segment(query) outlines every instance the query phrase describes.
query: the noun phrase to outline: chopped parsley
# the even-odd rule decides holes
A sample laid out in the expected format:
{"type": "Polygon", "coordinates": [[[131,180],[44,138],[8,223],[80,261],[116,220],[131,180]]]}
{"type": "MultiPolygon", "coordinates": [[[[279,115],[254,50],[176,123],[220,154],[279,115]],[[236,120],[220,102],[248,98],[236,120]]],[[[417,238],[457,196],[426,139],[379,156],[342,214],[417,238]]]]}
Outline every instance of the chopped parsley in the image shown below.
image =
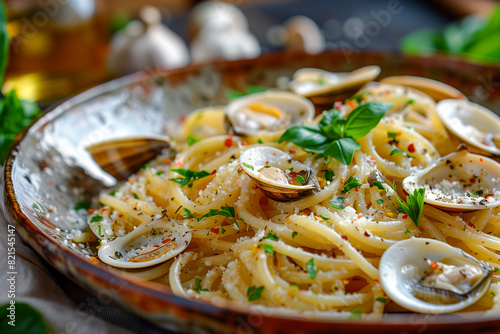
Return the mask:
{"type": "Polygon", "coordinates": [[[251,165],[245,162],[243,162],[243,165],[247,168],[252,169],[250,170],[254,171],[254,166],[251,165]]]}
{"type": "MultiPolygon", "coordinates": [[[[98,215],[94,215],[91,219],[90,223],[98,222],[102,220],[103,218],[102,216],[98,215]]],[[[100,229],[100,224],[99,227],[100,229]]]]}
{"type": "Polygon", "coordinates": [[[267,236],[263,239],[267,239],[277,241],[279,240],[279,237],[275,234],[271,234],[273,233],[268,232],[267,236]]]}
{"type": "Polygon", "coordinates": [[[116,194],[117,190],[118,189],[115,189],[113,190],[109,193],[112,197],[113,196],[116,194]]]}
{"type": "Polygon", "coordinates": [[[379,181],[373,181],[373,183],[372,184],[378,188],[380,190],[385,190],[385,188],[381,182],[379,181]]]}
{"type": "Polygon", "coordinates": [[[259,137],[258,142],[260,144],[264,143],[263,142],[259,137]]]}
{"type": "Polygon", "coordinates": [[[163,171],[160,171],[156,172],[156,175],[160,176],[166,172],[163,171]]]}
{"type": "Polygon", "coordinates": [[[133,196],[135,199],[139,199],[139,196],[135,193],[133,193],[133,196]]]}
{"type": "Polygon", "coordinates": [[[307,262],[306,266],[308,273],[309,277],[312,279],[314,279],[316,277],[317,273],[317,268],[314,263],[314,259],[312,258],[307,262]]]}
{"type": "Polygon", "coordinates": [[[248,301],[254,301],[261,298],[261,295],[264,289],[264,286],[257,287],[253,286],[252,286],[248,288],[247,293],[248,301]]]}
{"type": "Polygon", "coordinates": [[[333,171],[329,170],[323,170],[324,173],[325,171],[325,180],[330,181],[330,183],[335,175],[333,171]]]}
{"type": "Polygon", "coordinates": [[[408,229],[406,229],[405,232],[405,234],[408,234],[412,232],[408,229]]]}
{"type": "Polygon", "coordinates": [[[384,201],[383,199],[377,199],[376,202],[377,203],[380,205],[383,205],[384,201]]]}
{"type": "Polygon", "coordinates": [[[381,303],[386,303],[388,299],[384,297],[380,297],[375,299],[377,300],[375,301],[383,302],[381,303]]]}
{"type": "Polygon", "coordinates": [[[323,215],[319,215],[319,217],[323,219],[325,221],[329,221],[327,220],[331,219],[323,215]]]}
{"type": "Polygon", "coordinates": [[[305,180],[301,175],[298,174],[296,175],[297,179],[301,185],[304,185],[306,181],[305,180]]]}
{"type": "Polygon", "coordinates": [[[327,203],[331,204],[331,206],[337,209],[341,210],[345,209],[345,206],[343,205],[344,201],[344,197],[340,196],[335,196],[327,203]]]}
{"type": "Polygon", "coordinates": [[[182,217],[183,218],[193,218],[193,217],[190,210],[186,208],[183,208],[184,214],[182,217]]]}
{"type": "Polygon", "coordinates": [[[188,187],[192,187],[193,182],[207,176],[211,175],[210,173],[204,170],[203,170],[199,172],[183,169],[172,169],[171,171],[175,172],[185,177],[181,178],[172,178],[168,180],[178,183],[181,187],[188,185],[188,187]]]}
{"type": "MultiPolygon", "coordinates": [[[[418,228],[423,208],[425,194],[425,188],[420,188],[419,190],[415,189],[413,193],[406,196],[406,204],[398,197],[398,202],[400,207],[411,219],[418,228]]],[[[393,187],[394,191],[397,193],[395,184],[394,182],[393,187]]]]}
{"type": "Polygon", "coordinates": [[[408,153],[407,152],[397,148],[392,151],[391,152],[390,154],[391,156],[395,154],[399,153],[403,154],[409,158],[415,158],[408,153]]]}
{"type": "Polygon", "coordinates": [[[191,146],[202,139],[202,138],[191,136],[193,135],[188,135],[187,140],[188,146],[191,146]]]}
{"type": "Polygon", "coordinates": [[[388,132],[388,138],[392,139],[396,139],[397,135],[397,133],[392,132],[388,132]]]}
{"type": "Polygon", "coordinates": [[[204,218],[219,215],[221,215],[225,217],[229,220],[235,223],[237,223],[238,220],[243,221],[245,221],[241,218],[236,219],[236,215],[234,207],[228,206],[226,203],[226,205],[220,208],[220,210],[214,209],[210,209],[210,211],[206,214],[196,219],[199,221],[204,218]]]}
{"type": "Polygon", "coordinates": [[[204,291],[208,291],[210,290],[201,287],[201,280],[197,277],[196,276],[195,281],[196,289],[193,289],[199,293],[204,291]]]}
{"type": "Polygon", "coordinates": [[[348,179],[344,184],[344,188],[342,189],[342,193],[346,193],[355,188],[362,185],[359,180],[352,176],[348,178],[348,179]]]}
{"type": "Polygon", "coordinates": [[[354,309],[348,319],[357,320],[361,320],[361,316],[362,314],[361,310],[357,309],[355,309],[355,311],[354,309]]]}
{"type": "Polygon", "coordinates": [[[274,256],[275,252],[272,245],[264,244],[259,244],[258,246],[262,248],[264,248],[266,254],[270,256],[274,256]]]}
{"type": "Polygon", "coordinates": [[[294,231],[293,233],[292,231],[292,239],[296,238],[295,237],[298,233],[294,231]]]}

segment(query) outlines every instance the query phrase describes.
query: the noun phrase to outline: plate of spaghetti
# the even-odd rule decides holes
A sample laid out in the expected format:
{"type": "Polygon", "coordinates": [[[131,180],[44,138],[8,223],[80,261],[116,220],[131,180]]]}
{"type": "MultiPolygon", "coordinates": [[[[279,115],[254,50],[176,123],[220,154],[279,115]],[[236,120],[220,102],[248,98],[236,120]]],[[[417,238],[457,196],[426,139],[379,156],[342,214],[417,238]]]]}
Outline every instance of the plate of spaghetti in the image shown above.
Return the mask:
{"type": "Polygon", "coordinates": [[[183,331],[250,332],[362,332],[374,327],[383,332],[418,331],[436,332],[443,328],[460,332],[485,331],[500,322],[500,166],[497,153],[500,118],[493,112],[500,104],[495,68],[444,58],[411,58],[374,53],[347,56],[337,51],[319,55],[273,54],[254,60],[214,63],[170,71],[136,74],[100,86],[59,104],[32,125],[17,143],[7,161],[5,178],[9,217],[17,223],[19,233],[52,265],[83,287],[95,292],[106,289],[120,305],[164,327],[183,331]]]}

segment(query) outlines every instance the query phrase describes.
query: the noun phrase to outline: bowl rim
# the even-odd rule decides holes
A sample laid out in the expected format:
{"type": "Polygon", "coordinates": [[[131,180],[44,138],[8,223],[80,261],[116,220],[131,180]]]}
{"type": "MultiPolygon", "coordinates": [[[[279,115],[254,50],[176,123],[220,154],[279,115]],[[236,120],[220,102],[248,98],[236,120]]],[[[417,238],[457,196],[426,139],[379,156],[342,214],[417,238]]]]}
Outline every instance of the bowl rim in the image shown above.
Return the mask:
{"type": "MultiPolygon", "coordinates": [[[[195,72],[209,66],[218,69],[228,65],[235,66],[250,66],[257,61],[283,57],[284,53],[279,52],[266,54],[257,58],[232,61],[219,61],[188,65],[182,68],[157,70],[153,73],[143,71],[128,75],[99,85],[58,102],[46,109],[43,115],[38,118],[27,128],[16,137],[4,165],[4,198],[6,210],[10,210],[10,217],[7,213],[7,219],[15,222],[19,234],[41,256],[52,266],[76,283],[92,293],[96,293],[71,276],[68,271],[55,266],[41,250],[42,244],[49,241],[56,251],[64,260],[73,262],[74,266],[88,274],[94,275],[96,279],[102,282],[112,278],[134,289],[133,293],[148,298],[157,299],[170,308],[167,312],[171,312],[173,307],[178,307],[206,318],[213,317],[217,320],[251,315],[253,310],[230,301],[225,305],[215,305],[209,302],[177,296],[157,283],[149,282],[139,282],[132,277],[116,274],[103,263],[96,264],[69,249],[48,235],[31,221],[24,213],[16,197],[14,181],[12,177],[13,167],[17,159],[20,145],[28,133],[35,132],[69,110],[74,106],[121,88],[138,84],[155,76],[168,77],[178,74],[195,72]]],[[[330,329],[343,326],[350,326],[350,332],[365,331],[377,326],[385,331],[415,331],[422,327],[422,322],[415,321],[415,317],[424,319],[429,316],[409,313],[413,318],[403,313],[385,315],[381,320],[363,320],[362,322],[354,320],[316,318],[310,319],[301,315],[281,314],[264,314],[264,320],[279,323],[285,321],[309,326],[318,325],[318,329],[330,329]]],[[[453,324],[463,330],[479,325],[489,328],[494,328],[500,325],[500,316],[495,318],[464,318],[453,315],[441,315],[438,321],[425,323],[426,330],[442,330],[453,324]]],[[[398,53],[376,52],[365,52],[361,54],[376,57],[395,57],[417,62],[432,63],[438,61],[452,62],[457,65],[465,65],[486,69],[500,70],[500,66],[475,63],[461,59],[442,56],[406,56],[398,53]]],[[[131,310],[137,315],[144,317],[135,305],[118,304],[122,307],[131,310]]],[[[342,51],[334,50],[324,52],[318,55],[332,54],[339,55],[342,51]]],[[[291,56],[299,56],[303,53],[295,53],[291,56]]]]}

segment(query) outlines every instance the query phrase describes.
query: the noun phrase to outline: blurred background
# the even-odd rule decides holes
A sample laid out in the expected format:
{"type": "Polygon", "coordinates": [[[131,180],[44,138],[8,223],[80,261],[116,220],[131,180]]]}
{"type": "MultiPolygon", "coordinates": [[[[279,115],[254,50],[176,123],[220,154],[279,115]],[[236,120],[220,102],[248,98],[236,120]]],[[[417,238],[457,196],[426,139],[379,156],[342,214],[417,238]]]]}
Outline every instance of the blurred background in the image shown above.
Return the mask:
{"type": "Polygon", "coordinates": [[[191,62],[203,62],[219,59],[253,58],[265,53],[279,51],[317,53],[327,49],[338,49],[346,53],[357,53],[370,50],[416,54],[450,53],[476,61],[495,63],[500,56],[500,39],[492,37],[492,31],[500,32],[500,15],[496,14],[496,1],[486,0],[255,0],[206,1],[188,0],[7,0],[7,31],[10,37],[10,56],[3,88],[4,93],[15,89],[20,98],[39,102],[43,105],[63,97],[74,94],[99,83],[140,70],[153,70],[160,67],[173,68],[186,65],[191,62]]]}

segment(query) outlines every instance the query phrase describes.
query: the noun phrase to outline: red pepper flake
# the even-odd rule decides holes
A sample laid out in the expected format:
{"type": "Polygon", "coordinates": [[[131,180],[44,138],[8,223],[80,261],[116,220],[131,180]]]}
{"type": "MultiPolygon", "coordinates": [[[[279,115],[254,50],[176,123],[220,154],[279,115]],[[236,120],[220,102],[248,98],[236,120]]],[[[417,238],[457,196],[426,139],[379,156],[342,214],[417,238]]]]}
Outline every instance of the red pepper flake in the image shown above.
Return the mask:
{"type": "Polygon", "coordinates": [[[290,148],[289,153],[293,154],[297,152],[295,151],[297,150],[291,149],[290,148]]]}
{"type": "Polygon", "coordinates": [[[123,214],[119,214],[118,217],[121,218],[123,217],[123,214]]]}
{"type": "Polygon", "coordinates": [[[288,215],[284,218],[287,219],[292,215],[288,215]]]}
{"type": "Polygon", "coordinates": [[[167,243],[171,241],[171,238],[168,238],[162,241],[163,244],[167,243]]]}
{"type": "Polygon", "coordinates": [[[480,158],[480,162],[483,162],[483,158],[480,158]]]}
{"type": "Polygon", "coordinates": [[[358,186],[356,187],[355,188],[356,193],[358,191],[359,191],[360,186],[358,186]]]}
{"type": "Polygon", "coordinates": [[[364,234],[366,237],[370,237],[370,234],[366,231],[365,230],[364,234]]]}
{"type": "Polygon", "coordinates": [[[181,115],[179,118],[179,122],[182,123],[184,123],[187,117],[187,115],[181,115]]]}
{"type": "Polygon", "coordinates": [[[433,270],[435,270],[439,268],[439,264],[437,262],[433,262],[430,264],[430,268],[433,270]]]}
{"type": "Polygon", "coordinates": [[[239,167],[238,172],[242,172],[243,170],[243,168],[241,167],[239,167]]]}
{"type": "Polygon", "coordinates": [[[410,153],[414,153],[415,151],[415,147],[413,143],[412,143],[408,146],[408,150],[410,153]]]}
{"type": "Polygon", "coordinates": [[[347,105],[353,109],[355,109],[357,107],[357,103],[356,102],[352,100],[348,100],[346,103],[347,105]]]}
{"type": "Polygon", "coordinates": [[[378,161],[374,158],[370,158],[369,161],[373,163],[376,163],[378,161]]]}
{"type": "Polygon", "coordinates": [[[269,165],[269,161],[266,161],[266,165],[269,165]]]}
{"type": "Polygon", "coordinates": [[[175,163],[180,166],[183,167],[184,165],[184,163],[180,160],[176,160],[175,163]]]}
{"type": "Polygon", "coordinates": [[[484,197],[487,199],[490,197],[493,197],[493,194],[488,194],[484,197]]]}
{"type": "Polygon", "coordinates": [[[217,170],[214,169],[211,173],[211,175],[212,175],[216,174],[217,170]]]}
{"type": "Polygon", "coordinates": [[[462,179],[460,179],[458,180],[462,183],[466,183],[466,180],[462,179]]]}
{"type": "Polygon", "coordinates": [[[403,192],[405,196],[409,196],[408,192],[407,191],[403,189],[403,192]]]}
{"type": "Polygon", "coordinates": [[[468,225],[473,228],[475,229],[476,228],[474,224],[471,222],[469,222],[468,225]]]}
{"type": "Polygon", "coordinates": [[[210,233],[211,232],[215,234],[219,234],[220,229],[218,228],[214,228],[210,229],[210,233]]]}
{"type": "Polygon", "coordinates": [[[245,141],[243,141],[241,142],[242,146],[245,146],[249,144],[245,141]]]}
{"type": "Polygon", "coordinates": [[[271,154],[274,155],[276,155],[276,153],[271,154]]]}
{"type": "Polygon", "coordinates": [[[357,215],[358,220],[359,219],[362,218],[362,215],[357,215]]]}
{"type": "Polygon", "coordinates": [[[88,214],[92,214],[94,212],[98,210],[99,209],[94,209],[88,208],[90,209],[87,209],[88,214]]]}
{"type": "Polygon", "coordinates": [[[225,139],[224,144],[227,147],[231,147],[233,142],[232,136],[229,136],[225,139]]]}
{"type": "Polygon", "coordinates": [[[104,211],[102,212],[109,211],[109,208],[103,208],[100,210],[104,211]]]}
{"type": "Polygon", "coordinates": [[[476,181],[476,179],[474,178],[470,178],[470,183],[475,183],[476,181]]]}
{"type": "Polygon", "coordinates": [[[132,179],[129,179],[128,182],[132,184],[136,181],[132,179]]]}
{"type": "Polygon", "coordinates": [[[136,177],[139,177],[139,173],[135,173],[134,176],[134,177],[138,178],[136,177]]]}
{"type": "Polygon", "coordinates": [[[171,160],[170,158],[167,158],[164,160],[165,164],[170,164],[171,160]]]}
{"type": "Polygon", "coordinates": [[[158,245],[154,245],[151,247],[161,247],[158,245]]]}
{"type": "Polygon", "coordinates": [[[342,240],[343,239],[347,241],[348,239],[348,237],[346,236],[342,236],[342,240]]]}
{"type": "Polygon", "coordinates": [[[369,209],[370,208],[372,204],[371,203],[367,205],[366,208],[367,209],[369,209]]]}
{"type": "Polygon", "coordinates": [[[407,219],[408,217],[408,215],[406,214],[402,216],[403,219],[407,219]]]}
{"type": "Polygon", "coordinates": [[[345,182],[344,178],[341,178],[340,181],[341,184],[344,184],[344,180],[345,182]]]}
{"type": "Polygon", "coordinates": [[[334,102],[334,108],[341,110],[339,109],[341,108],[343,104],[342,105],[342,101],[338,101],[334,102]]]}
{"type": "Polygon", "coordinates": [[[49,180],[48,183],[49,185],[53,185],[53,180],[49,180]]]}

